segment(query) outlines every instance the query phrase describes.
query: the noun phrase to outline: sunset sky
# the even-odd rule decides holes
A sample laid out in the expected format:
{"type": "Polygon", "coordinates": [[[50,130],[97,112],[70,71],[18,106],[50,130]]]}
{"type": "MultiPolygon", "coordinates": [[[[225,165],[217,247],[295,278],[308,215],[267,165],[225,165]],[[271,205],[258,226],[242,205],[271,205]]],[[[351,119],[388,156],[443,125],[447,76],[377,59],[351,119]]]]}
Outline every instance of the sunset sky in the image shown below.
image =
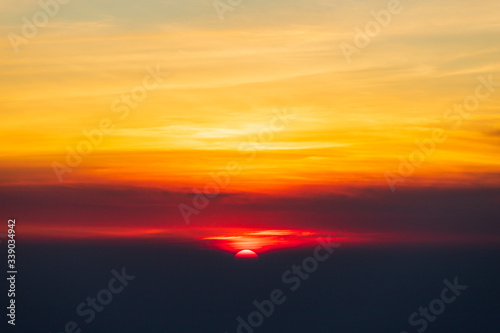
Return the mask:
{"type": "Polygon", "coordinates": [[[4,0],[0,5],[0,113],[0,204],[2,216],[19,218],[19,233],[28,237],[92,237],[102,231],[135,235],[168,233],[199,238],[229,236],[228,230],[312,230],[318,234],[345,233],[353,240],[366,239],[394,241],[500,241],[499,215],[500,199],[500,58],[498,1],[401,1],[399,13],[392,15],[390,23],[347,60],[340,46],[343,42],[353,45],[357,27],[364,31],[366,23],[375,20],[370,13],[388,9],[388,1],[306,0],[278,1],[244,0],[221,19],[210,0],[85,1],[73,0],[61,5],[48,24],[13,50],[12,33],[22,36],[23,16],[30,20],[41,8],[36,0],[4,0]],[[213,179],[213,174],[227,173],[228,164],[239,168],[213,199],[186,223],[179,205],[193,206],[193,200],[213,179]],[[99,129],[103,120],[114,129],[97,137],[91,151],[74,167],[67,165],[67,146],[74,150],[87,137],[82,133],[99,129]],[[401,176],[401,157],[408,161],[420,142],[428,142],[439,132],[442,139],[411,173],[401,176]],[[127,105],[121,98],[135,90],[147,92],[143,99],[127,105]],[[483,96],[472,112],[467,104],[479,93],[483,96]],[[391,188],[387,177],[401,177],[391,188]],[[57,165],[70,168],[58,177],[57,165]],[[142,90],[145,80],[155,88],[142,90]],[[159,69],[157,80],[150,75],[159,69]],[[217,233],[215,228],[230,228],[217,233]]]}

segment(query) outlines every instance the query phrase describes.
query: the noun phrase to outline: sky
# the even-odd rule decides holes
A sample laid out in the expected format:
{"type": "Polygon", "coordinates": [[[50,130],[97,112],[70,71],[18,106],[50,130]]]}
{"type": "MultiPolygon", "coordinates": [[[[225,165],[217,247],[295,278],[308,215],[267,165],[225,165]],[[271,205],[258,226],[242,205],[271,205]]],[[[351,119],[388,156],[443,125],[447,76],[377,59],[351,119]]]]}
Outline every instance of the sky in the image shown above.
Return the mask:
{"type": "Polygon", "coordinates": [[[500,86],[499,1],[402,1],[394,8],[387,1],[307,0],[280,1],[246,0],[221,14],[210,0],[121,2],[116,0],[96,1],[71,0],[50,9],[54,15],[30,37],[22,26],[42,9],[36,0],[5,0],[0,5],[0,87],[0,205],[3,217],[21,219],[20,233],[30,238],[89,237],[108,232],[115,235],[171,235],[202,238],[233,234],[227,230],[311,230],[319,234],[335,233],[372,241],[499,242],[500,164],[498,156],[500,141],[500,86]],[[381,12],[390,13],[389,22],[373,33],[359,37],[381,12]],[[346,45],[357,50],[346,56],[346,45]]]}

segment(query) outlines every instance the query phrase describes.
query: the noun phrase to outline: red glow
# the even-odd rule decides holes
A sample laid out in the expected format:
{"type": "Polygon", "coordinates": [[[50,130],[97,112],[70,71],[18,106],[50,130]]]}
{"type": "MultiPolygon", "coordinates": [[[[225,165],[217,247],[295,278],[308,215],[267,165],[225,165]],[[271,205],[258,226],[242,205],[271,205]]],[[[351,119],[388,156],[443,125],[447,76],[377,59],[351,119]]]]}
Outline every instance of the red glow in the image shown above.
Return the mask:
{"type": "Polygon", "coordinates": [[[325,234],[317,232],[302,230],[279,229],[265,230],[261,230],[237,228],[219,229],[220,235],[214,236],[202,237],[201,240],[208,241],[209,246],[233,253],[248,249],[253,251],[264,252],[280,249],[304,246],[318,242],[316,241],[325,234]]]}

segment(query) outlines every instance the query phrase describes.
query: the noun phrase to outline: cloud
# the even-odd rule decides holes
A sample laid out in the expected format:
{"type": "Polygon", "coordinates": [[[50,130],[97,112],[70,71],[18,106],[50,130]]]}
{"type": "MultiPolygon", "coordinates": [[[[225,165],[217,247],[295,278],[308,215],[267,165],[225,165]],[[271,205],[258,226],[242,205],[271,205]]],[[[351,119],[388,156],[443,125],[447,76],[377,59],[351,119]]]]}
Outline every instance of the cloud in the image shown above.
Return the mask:
{"type": "MultiPolygon", "coordinates": [[[[347,194],[313,195],[294,195],[284,196],[244,193],[227,193],[210,201],[210,205],[193,218],[191,227],[253,227],[263,229],[283,229],[324,230],[363,233],[405,233],[411,235],[425,235],[436,238],[457,235],[463,237],[500,236],[500,227],[498,223],[500,216],[500,188],[490,188],[472,187],[468,188],[413,188],[401,190],[394,194],[384,188],[367,188],[347,194]]],[[[0,186],[0,205],[4,213],[21,221],[29,233],[29,226],[36,226],[39,230],[54,228],[79,228],[83,230],[97,228],[135,228],[154,231],[159,228],[186,228],[178,209],[179,203],[192,204],[193,194],[149,188],[95,185],[74,185],[70,186],[0,186]]]]}

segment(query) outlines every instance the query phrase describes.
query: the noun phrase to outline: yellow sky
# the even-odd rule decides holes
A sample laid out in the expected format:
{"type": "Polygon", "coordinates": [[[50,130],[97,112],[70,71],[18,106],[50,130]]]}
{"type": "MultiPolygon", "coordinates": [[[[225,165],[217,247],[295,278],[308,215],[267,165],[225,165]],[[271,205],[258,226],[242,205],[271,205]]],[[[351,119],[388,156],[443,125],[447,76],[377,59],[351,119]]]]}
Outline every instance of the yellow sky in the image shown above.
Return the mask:
{"type": "MultiPolygon", "coordinates": [[[[210,172],[223,169],[229,161],[238,161],[244,170],[232,180],[230,190],[265,190],[281,188],[308,188],[329,191],[339,184],[365,184],[385,186],[384,172],[397,170],[400,156],[407,156],[416,148],[415,141],[429,139],[434,129],[444,129],[448,137],[405,182],[452,184],[473,180],[484,184],[499,183],[494,176],[499,170],[498,149],[500,142],[500,65],[499,61],[500,5],[497,1],[483,1],[480,6],[471,2],[402,2],[403,10],[348,64],[339,47],[342,42],[353,43],[354,27],[364,27],[372,18],[369,12],[387,9],[387,2],[375,1],[354,5],[347,1],[298,1],[268,5],[262,2],[242,4],[221,21],[208,1],[153,2],[165,11],[165,17],[156,11],[149,21],[148,13],[139,8],[121,8],[112,1],[90,5],[74,1],[65,5],[16,55],[7,37],[0,40],[0,131],[1,183],[58,183],[51,164],[56,161],[64,164],[67,146],[76,147],[84,138],[82,131],[98,128],[101,119],[112,119],[115,129],[63,179],[68,182],[124,182],[184,189],[206,183],[210,172]],[[113,109],[113,102],[142,83],[150,68],[156,67],[170,74],[121,120],[113,109]],[[490,77],[499,85],[479,106],[453,130],[454,121],[443,121],[443,113],[474,93],[480,78],[490,77]],[[241,145],[269,129],[273,116],[285,110],[292,115],[282,130],[273,132],[273,137],[261,136],[259,149],[252,158],[241,145]]],[[[20,33],[23,16],[30,17],[40,9],[36,1],[25,1],[14,9],[14,1],[6,1],[0,23],[0,34],[20,33]]]]}

